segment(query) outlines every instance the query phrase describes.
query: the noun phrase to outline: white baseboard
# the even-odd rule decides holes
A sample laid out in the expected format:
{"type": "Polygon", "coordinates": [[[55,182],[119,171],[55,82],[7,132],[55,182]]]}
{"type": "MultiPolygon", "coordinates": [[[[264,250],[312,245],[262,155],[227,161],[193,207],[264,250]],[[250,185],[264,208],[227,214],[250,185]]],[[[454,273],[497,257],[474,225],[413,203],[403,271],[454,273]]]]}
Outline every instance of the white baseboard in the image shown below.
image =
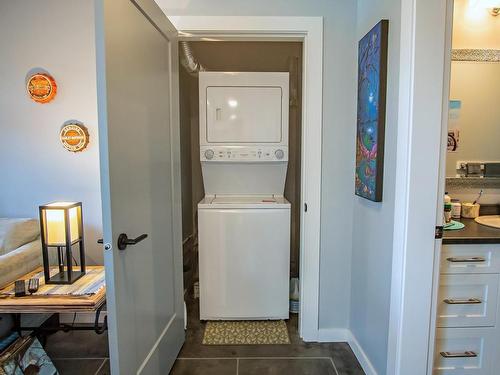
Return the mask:
{"type": "Polygon", "coordinates": [[[377,373],[371,362],[359,343],[356,338],[349,329],[318,329],[318,342],[347,342],[351,348],[353,352],[364,371],[366,375],[377,375],[377,373]]]}
{"type": "Polygon", "coordinates": [[[351,337],[348,341],[349,344],[356,357],[358,360],[366,375],[378,375],[374,367],[366,354],[354,335],[349,331],[351,337]]]}
{"type": "Polygon", "coordinates": [[[318,331],[318,342],[346,342],[350,339],[351,335],[350,331],[348,329],[336,328],[331,329],[325,328],[320,328],[318,331]]]}

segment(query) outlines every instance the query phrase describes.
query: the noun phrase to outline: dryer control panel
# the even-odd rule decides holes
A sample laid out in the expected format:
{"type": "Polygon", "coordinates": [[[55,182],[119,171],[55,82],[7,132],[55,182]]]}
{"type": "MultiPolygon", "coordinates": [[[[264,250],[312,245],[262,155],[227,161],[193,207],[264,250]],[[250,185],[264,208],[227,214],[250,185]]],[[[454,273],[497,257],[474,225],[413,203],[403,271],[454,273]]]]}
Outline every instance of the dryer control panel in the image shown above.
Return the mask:
{"type": "Polygon", "coordinates": [[[288,147],[266,146],[253,146],[249,147],[243,146],[202,146],[200,149],[200,160],[207,162],[284,162],[288,161],[288,147]]]}

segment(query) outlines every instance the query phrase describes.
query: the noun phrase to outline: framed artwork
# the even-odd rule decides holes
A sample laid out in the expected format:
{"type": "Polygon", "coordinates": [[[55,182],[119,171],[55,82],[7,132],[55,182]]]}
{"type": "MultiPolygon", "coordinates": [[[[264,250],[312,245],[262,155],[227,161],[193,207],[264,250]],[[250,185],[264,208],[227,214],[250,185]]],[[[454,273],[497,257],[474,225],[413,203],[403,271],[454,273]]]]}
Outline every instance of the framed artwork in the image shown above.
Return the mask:
{"type": "Polygon", "coordinates": [[[384,149],[386,106],[387,69],[388,35],[389,20],[382,20],[375,26],[359,41],[358,50],[358,83],[357,106],[357,129],[355,183],[355,194],[364,198],[377,202],[382,202],[384,149]]]}

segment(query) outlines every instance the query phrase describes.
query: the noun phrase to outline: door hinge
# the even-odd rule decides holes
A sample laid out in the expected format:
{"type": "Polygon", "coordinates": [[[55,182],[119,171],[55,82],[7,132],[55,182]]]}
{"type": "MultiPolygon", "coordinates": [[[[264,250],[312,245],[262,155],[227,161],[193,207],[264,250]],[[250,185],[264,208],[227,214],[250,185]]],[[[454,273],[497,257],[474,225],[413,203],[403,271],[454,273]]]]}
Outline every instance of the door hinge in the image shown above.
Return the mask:
{"type": "Polygon", "coordinates": [[[435,239],[441,239],[443,238],[444,228],[443,226],[436,226],[435,229],[435,239]]]}
{"type": "Polygon", "coordinates": [[[307,212],[308,208],[307,203],[304,203],[304,212],[307,212]]]}

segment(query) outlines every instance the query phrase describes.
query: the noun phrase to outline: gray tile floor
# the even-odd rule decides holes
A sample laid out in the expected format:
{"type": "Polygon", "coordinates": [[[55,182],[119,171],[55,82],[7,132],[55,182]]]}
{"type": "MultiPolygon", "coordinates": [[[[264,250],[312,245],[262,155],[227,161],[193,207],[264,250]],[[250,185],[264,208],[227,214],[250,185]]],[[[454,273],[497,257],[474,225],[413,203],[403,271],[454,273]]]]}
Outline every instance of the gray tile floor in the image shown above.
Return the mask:
{"type": "Polygon", "coordinates": [[[61,375],[110,375],[109,355],[107,334],[98,335],[92,331],[75,331],[71,332],[59,332],[48,337],[45,349],[61,375]]]}
{"type": "Polygon", "coordinates": [[[186,333],[186,341],[171,372],[171,375],[205,375],[218,374],[223,375],[230,374],[245,375],[249,374],[276,375],[280,374],[293,375],[306,375],[310,374],[319,375],[360,375],[364,374],[348,343],[305,343],[299,337],[297,315],[292,315],[287,323],[291,344],[287,345],[254,345],[218,346],[202,345],[204,323],[200,322],[199,317],[198,300],[191,299],[188,303],[188,329],[186,333]]]}
{"type": "MultiPolygon", "coordinates": [[[[197,300],[192,299],[189,303],[188,329],[186,333],[186,341],[170,374],[175,375],[247,375],[251,374],[268,375],[360,375],[364,373],[347,343],[305,343],[299,338],[297,330],[297,317],[293,315],[287,323],[291,344],[287,345],[261,345],[215,346],[201,345],[205,324],[199,321],[197,300]]],[[[62,375],[101,375],[110,374],[106,334],[98,335],[92,332],[75,331],[67,333],[62,332],[49,336],[46,348],[49,355],[62,375]]]]}

